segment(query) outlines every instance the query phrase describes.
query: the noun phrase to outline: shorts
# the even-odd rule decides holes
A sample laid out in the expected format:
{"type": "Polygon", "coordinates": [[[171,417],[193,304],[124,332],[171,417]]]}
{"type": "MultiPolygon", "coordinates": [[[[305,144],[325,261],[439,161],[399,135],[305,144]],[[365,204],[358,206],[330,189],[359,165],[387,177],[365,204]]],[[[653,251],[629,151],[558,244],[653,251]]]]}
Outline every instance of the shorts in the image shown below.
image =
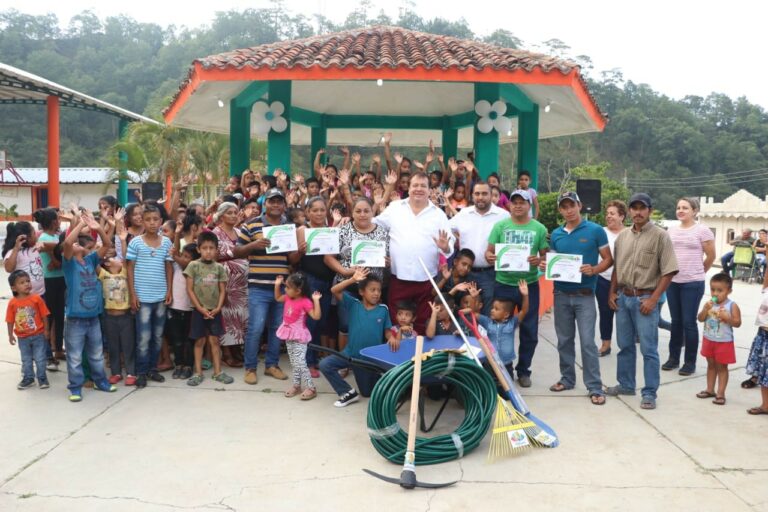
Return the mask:
{"type": "Polygon", "coordinates": [[[207,319],[197,310],[192,311],[190,326],[189,338],[196,340],[209,335],[217,337],[221,336],[225,333],[223,326],[221,313],[217,314],[213,319],[207,319]]]}
{"type": "Polygon", "coordinates": [[[735,348],[733,341],[723,342],[714,342],[704,337],[702,341],[701,355],[707,358],[713,358],[716,363],[723,364],[732,364],[736,363],[735,348]]]}

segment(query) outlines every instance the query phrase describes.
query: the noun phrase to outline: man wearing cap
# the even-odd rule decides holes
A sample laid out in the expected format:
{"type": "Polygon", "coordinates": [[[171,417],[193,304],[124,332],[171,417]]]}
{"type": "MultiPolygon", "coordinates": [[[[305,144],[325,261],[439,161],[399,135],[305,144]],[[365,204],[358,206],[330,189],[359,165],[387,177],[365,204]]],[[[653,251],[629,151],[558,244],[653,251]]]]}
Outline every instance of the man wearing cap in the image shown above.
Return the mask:
{"type": "Polygon", "coordinates": [[[246,370],[245,379],[246,384],[254,384],[258,382],[257,372],[259,345],[264,329],[268,327],[268,340],[265,361],[265,374],[284,381],[287,377],[278,366],[279,361],[280,341],[277,337],[276,330],[282,321],[283,311],[283,304],[274,299],[274,284],[277,276],[287,276],[290,271],[289,265],[297,263],[300,258],[299,252],[267,254],[265,249],[270,246],[270,240],[263,236],[263,227],[268,226],[288,224],[285,214],[286,202],[282,189],[272,188],[266,192],[264,202],[264,213],[260,216],[249,219],[241,226],[237,245],[233,250],[234,258],[248,258],[249,264],[248,285],[249,301],[249,316],[245,344],[244,365],[246,370]]]}
{"type": "Polygon", "coordinates": [[[473,205],[462,209],[449,222],[452,231],[458,238],[459,249],[469,249],[475,254],[475,260],[468,281],[475,282],[481,293],[483,304],[482,314],[488,316],[494,292],[495,275],[494,266],[484,258],[489,236],[496,223],[510,217],[508,212],[492,203],[490,186],[485,182],[481,181],[475,183],[472,193],[473,205]]]}
{"type": "MultiPolygon", "coordinates": [[[[595,341],[595,327],[597,316],[595,297],[597,275],[610,267],[613,263],[608,238],[602,227],[581,217],[581,202],[576,192],[565,192],[558,197],[558,210],[566,222],[553,231],[550,240],[550,252],[582,256],[581,279],[579,283],[560,281],[554,281],[554,322],[557,337],[561,376],[559,381],[550,387],[550,391],[561,392],[575,387],[575,336],[577,326],[581,348],[583,380],[593,405],[603,405],[605,400],[600,373],[597,347],[595,341]]],[[[546,265],[543,261],[540,266],[543,271],[546,265]]]]}
{"type": "Polygon", "coordinates": [[[526,244],[530,246],[529,271],[497,271],[493,298],[512,301],[519,309],[523,306],[518,284],[522,278],[526,281],[529,292],[529,310],[520,325],[519,359],[516,368],[520,387],[531,387],[530,367],[538,340],[539,302],[538,266],[548,247],[546,226],[528,216],[531,205],[531,199],[528,191],[519,189],[511,193],[509,203],[511,218],[500,221],[493,228],[489,236],[485,257],[489,264],[494,265],[496,260],[495,247],[496,243],[519,244],[526,244]]]}
{"type": "Polygon", "coordinates": [[[667,232],[651,222],[652,200],[646,193],[636,193],[630,198],[629,209],[633,224],[632,228],[622,231],[615,240],[614,255],[614,269],[609,296],[609,304],[616,312],[617,341],[620,350],[617,356],[617,375],[618,385],[607,388],[608,395],[635,395],[636,373],[636,348],[635,339],[639,339],[643,362],[644,386],[641,391],[641,409],[655,409],[660,377],[660,366],[658,352],[658,324],[659,314],[657,303],[678,270],[677,260],[671,240],[667,232]]]}

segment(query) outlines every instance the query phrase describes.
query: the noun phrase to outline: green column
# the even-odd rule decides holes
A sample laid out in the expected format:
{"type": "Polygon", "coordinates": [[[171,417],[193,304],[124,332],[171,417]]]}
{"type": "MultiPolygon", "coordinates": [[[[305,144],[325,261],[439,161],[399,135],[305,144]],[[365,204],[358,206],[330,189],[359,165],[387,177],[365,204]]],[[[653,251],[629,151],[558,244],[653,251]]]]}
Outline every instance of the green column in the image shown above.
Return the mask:
{"type": "Polygon", "coordinates": [[[244,170],[250,167],[250,128],[251,106],[246,107],[238,106],[234,98],[230,102],[230,165],[229,172],[230,176],[241,175],[244,170]]]}
{"type": "Polygon", "coordinates": [[[291,152],[290,144],[291,140],[291,121],[290,117],[291,103],[291,81],[271,81],[268,85],[268,100],[270,104],[275,101],[281,101],[285,108],[283,115],[288,122],[288,127],[281,133],[270,130],[268,134],[268,171],[271,175],[275,169],[279,168],[290,174],[291,152]]]}
{"type": "MultiPolygon", "coordinates": [[[[118,192],[117,197],[119,205],[124,206],[127,204],[128,200],[127,168],[128,162],[128,154],[124,151],[118,151],[119,171],[118,192]]],[[[128,121],[121,117],[118,122],[118,127],[119,139],[123,139],[126,134],[128,126],[128,121]]]]}
{"type": "Polygon", "coordinates": [[[442,152],[444,157],[444,161],[447,163],[448,159],[452,157],[456,159],[458,151],[458,129],[447,127],[447,118],[444,121],[444,126],[442,130],[442,152]]]}
{"type": "MultiPolygon", "coordinates": [[[[478,117],[476,117],[474,125],[474,138],[475,166],[483,179],[493,172],[497,172],[499,164],[499,134],[494,128],[488,133],[482,133],[478,131],[477,126],[478,117]]],[[[500,99],[500,84],[496,83],[476,83],[474,87],[474,104],[481,100],[486,100],[491,104],[500,99]]]]}
{"type": "Polygon", "coordinates": [[[518,118],[518,172],[522,170],[527,170],[531,176],[531,187],[538,190],[538,149],[539,127],[539,109],[538,105],[534,105],[531,112],[520,112],[518,118]]]}
{"type": "MultiPolygon", "coordinates": [[[[311,152],[309,161],[310,169],[309,176],[314,176],[314,160],[315,156],[319,150],[327,146],[327,129],[323,127],[311,127],[311,152]]],[[[321,163],[325,163],[328,155],[326,155],[321,158],[321,163]]]]}

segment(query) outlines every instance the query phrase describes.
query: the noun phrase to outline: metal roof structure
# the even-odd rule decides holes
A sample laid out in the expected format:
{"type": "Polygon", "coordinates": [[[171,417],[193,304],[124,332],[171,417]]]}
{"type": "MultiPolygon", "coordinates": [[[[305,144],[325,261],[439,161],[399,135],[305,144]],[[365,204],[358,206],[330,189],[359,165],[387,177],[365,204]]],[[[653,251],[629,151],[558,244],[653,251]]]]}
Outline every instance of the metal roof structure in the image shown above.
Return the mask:
{"type": "MultiPolygon", "coordinates": [[[[117,181],[117,177],[116,170],[108,167],[91,168],[81,167],[63,167],[58,171],[60,172],[59,181],[63,184],[104,184],[117,181]]],[[[16,171],[24,181],[19,183],[11,174],[5,176],[0,185],[11,185],[15,184],[28,185],[44,184],[48,183],[48,167],[44,168],[15,168],[16,171]]],[[[129,182],[141,182],[141,177],[137,174],[129,170],[128,175],[129,182]]]]}
{"type": "Polygon", "coordinates": [[[0,104],[23,104],[46,105],[48,96],[55,96],[59,98],[61,105],[91,111],[105,113],[129,121],[140,121],[160,125],[157,121],[79,92],[41,77],[6,64],[0,62],[0,104]]]}

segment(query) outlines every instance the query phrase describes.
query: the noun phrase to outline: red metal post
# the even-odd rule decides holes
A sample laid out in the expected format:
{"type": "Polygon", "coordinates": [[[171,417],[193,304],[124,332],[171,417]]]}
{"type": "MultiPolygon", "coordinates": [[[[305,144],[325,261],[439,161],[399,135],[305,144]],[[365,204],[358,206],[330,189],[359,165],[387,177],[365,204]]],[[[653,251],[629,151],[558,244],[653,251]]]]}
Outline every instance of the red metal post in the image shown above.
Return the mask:
{"type": "Polygon", "coordinates": [[[59,97],[51,95],[47,97],[48,147],[48,206],[55,207],[60,207],[59,170],[60,162],[59,145],[60,108],[59,97]]]}

